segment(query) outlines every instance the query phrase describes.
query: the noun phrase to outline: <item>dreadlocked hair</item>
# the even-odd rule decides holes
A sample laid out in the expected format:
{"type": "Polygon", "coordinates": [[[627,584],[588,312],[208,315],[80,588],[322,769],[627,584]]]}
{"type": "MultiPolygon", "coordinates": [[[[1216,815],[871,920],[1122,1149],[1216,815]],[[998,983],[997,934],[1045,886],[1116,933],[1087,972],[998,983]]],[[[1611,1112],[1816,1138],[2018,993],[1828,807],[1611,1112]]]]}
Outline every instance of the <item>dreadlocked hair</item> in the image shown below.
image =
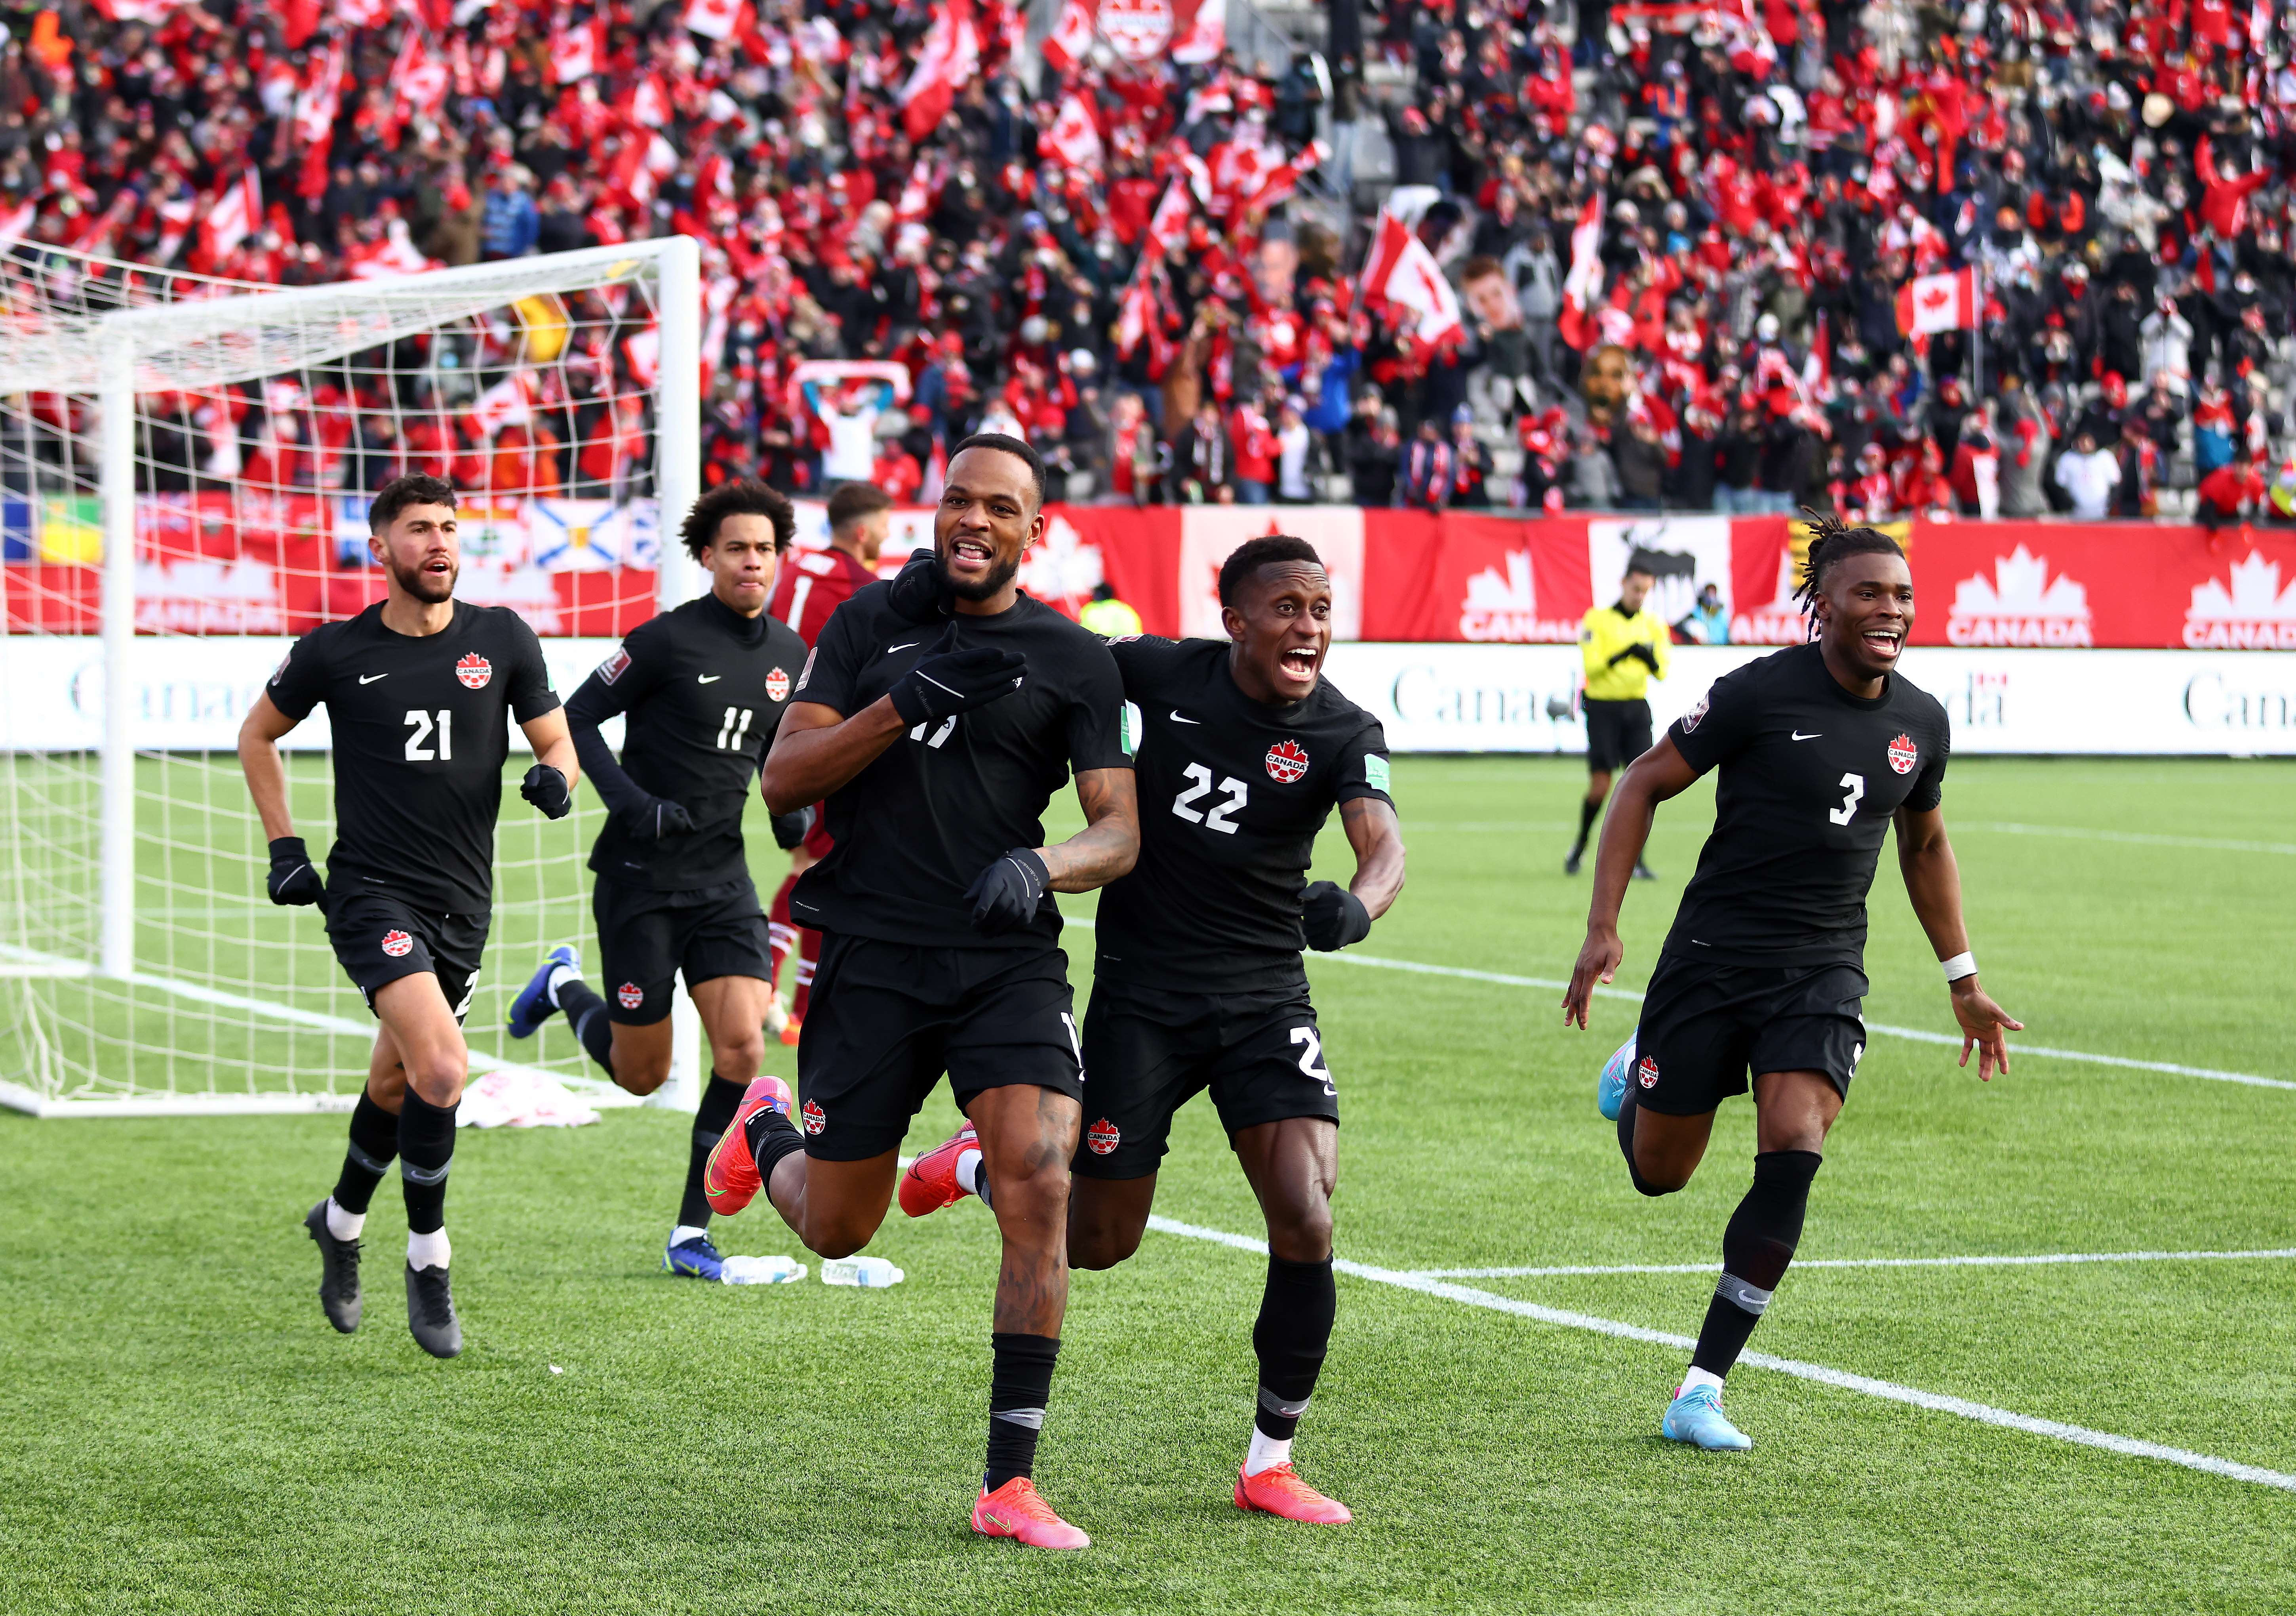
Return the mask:
{"type": "Polygon", "coordinates": [[[1827,571],[1839,561],[1858,554],[1886,554],[1902,557],[1904,553],[1898,541],[1874,527],[1851,527],[1836,515],[1821,515],[1805,507],[1802,517],[1812,532],[1802,565],[1799,586],[1794,595],[1806,615],[1812,614],[1827,571]]]}

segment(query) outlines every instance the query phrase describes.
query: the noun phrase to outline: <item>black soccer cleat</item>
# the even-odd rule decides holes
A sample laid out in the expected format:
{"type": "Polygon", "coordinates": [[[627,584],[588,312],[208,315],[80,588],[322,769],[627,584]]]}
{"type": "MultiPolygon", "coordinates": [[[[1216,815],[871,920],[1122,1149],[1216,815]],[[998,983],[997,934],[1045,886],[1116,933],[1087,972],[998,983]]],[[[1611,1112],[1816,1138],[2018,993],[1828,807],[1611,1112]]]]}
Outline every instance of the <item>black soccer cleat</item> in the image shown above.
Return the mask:
{"type": "Polygon", "coordinates": [[[1653,881],[1657,879],[1656,873],[1644,862],[1638,858],[1632,872],[1632,878],[1636,880],[1647,881],[1653,881]]]}
{"type": "Polygon", "coordinates": [[[417,1270],[410,1264],[406,1269],[410,1330],[419,1346],[436,1358],[451,1358],[462,1350],[462,1335],[452,1300],[447,1267],[433,1266],[417,1270]]]}
{"type": "Polygon", "coordinates": [[[303,1222],[322,1254],[323,1268],[319,1296],[328,1320],[339,1333],[350,1333],[359,1326],[362,1311],[360,1273],[361,1242],[357,1239],[340,1240],[332,1235],[326,1219],[327,1201],[324,1199],[311,1209],[303,1222]]]}
{"type": "Polygon", "coordinates": [[[1581,867],[1584,850],[1582,847],[1574,847],[1566,857],[1563,867],[1564,874],[1573,876],[1578,874],[1581,867]]]}

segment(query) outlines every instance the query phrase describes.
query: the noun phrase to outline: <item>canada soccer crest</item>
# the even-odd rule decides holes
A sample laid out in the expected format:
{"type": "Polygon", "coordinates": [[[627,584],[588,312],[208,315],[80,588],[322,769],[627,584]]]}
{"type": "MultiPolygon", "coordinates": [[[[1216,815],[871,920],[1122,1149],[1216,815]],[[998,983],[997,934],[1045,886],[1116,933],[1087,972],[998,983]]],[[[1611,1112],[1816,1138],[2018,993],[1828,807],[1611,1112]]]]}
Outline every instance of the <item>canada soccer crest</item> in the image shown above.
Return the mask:
{"type": "Polygon", "coordinates": [[[1120,1130],[1118,1126],[1103,1117],[1095,1123],[1086,1133],[1086,1143],[1092,1153],[1100,1156],[1109,1155],[1117,1148],[1120,1141],[1120,1130]]]}
{"type": "Polygon", "coordinates": [[[824,1130],[827,1120],[825,1112],[816,1101],[807,1100],[800,1110],[804,1131],[809,1136],[818,1136],[824,1130]]]}
{"type": "Polygon", "coordinates": [[[791,683],[791,677],[785,669],[777,666],[767,674],[765,682],[765,689],[769,699],[777,703],[785,700],[790,692],[791,683]]]}
{"type": "Polygon", "coordinates": [[[1916,745],[1908,735],[1901,733],[1888,746],[1887,754],[1890,766],[1900,775],[1909,773],[1915,766],[1918,757],[1916,745]]]}
{"type": "Polygon", "coordinates": [[[1303,777],[1309,766],[1308,755],[1295,740],[1287,739],[1272,747],[1266,756],[1266,769],[1271,777],[1282,783],[1294,783],[1303,777]]]}
{"type": "Polygon", "coordinates": [[[460,683],[467,688],[475,691],[483,688],[489,683],[493,670],[488,659],[474,652],[461,658],[455,665],[455,676],[460,683]]]}
{"type": "Polygon", "coordinates": [[[1644,1055],[1637,1065],[1637,1080],[1641,1087],[1646,1090],[1654,1087],[1659,1079],[1659,1068],[1654,1059],[1644,1055]]]}
{"type": "Polygon", "coordinates": [[[405,931],[392,930],[384,934],[381,943],[381,951],[387,956],[393,958],[404,957],[411,952],[414,945],[411,937],[405,931]]]}
{"type": "Polygon", "coordinates": [[[644,995],[642,989],[636,983],[627,981],[617,989],[617,998],[624,1009],[635,1011],[642,1005],[644,995]]]}

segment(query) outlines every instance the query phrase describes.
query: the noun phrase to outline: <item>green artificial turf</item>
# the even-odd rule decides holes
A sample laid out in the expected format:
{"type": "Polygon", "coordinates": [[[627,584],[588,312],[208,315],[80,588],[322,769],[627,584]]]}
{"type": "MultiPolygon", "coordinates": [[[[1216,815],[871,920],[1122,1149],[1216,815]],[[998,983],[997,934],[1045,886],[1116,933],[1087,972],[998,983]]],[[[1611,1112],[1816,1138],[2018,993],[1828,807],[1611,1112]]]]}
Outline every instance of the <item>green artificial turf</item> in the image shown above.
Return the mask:
{"type": "MultiPolygon", "coordinates": [[[[463,1134],[448,1205],[467,1352],[434,1364],[404,1331],[397,1196],[375,1201],[365,1326],[348,1340],[325,1326],[300,1216],[333,1180],[340,1118],[0,1122],[0,1611],[789,1612],[2280,1612],[2296,1608],[2296,1493],[1742,1367],[1728,1392],[1751,1454],[1698,1455],[1654,1434],[1684,1353],[1351,1276],[1298,1462],[1358,1517],[1335,1531],[1241,1515],[1227,1497],[1252,1404],[1250,1333],[1264,1265],[1251,1253],[1161,1232],[1116,1272],[1077,1276],[1037,1480],[1095,1546],[1065,1557],[973,1538],[964,1522],[980,1465],[995,1236],[977,1202],[913,1224],[896,1214],[873,1245],[909,1274],[895,1291],[707,1287],[660,1275],[690,1120],[639,1109],[578,1130],[463,1134]]],[[[2284,764],[1956,760],[1946,798],[1986,983],[2041,1046],[2296,1080],[2288,986],[2296,977],[2296,770],[2284,764]]],[[[1662,1202],[1635,1194],[1591,1099],[1595,1070],[1633,1024],[1631,1001],[1599,999],[1591,1034],[1562,1029],[1556,989],[1407,972],[1346,957],[1310,967],[1345,1116],[1337,1223],[1341,1255],[1382,1269],[1713,1262],[1752,1149],[1749,1107],[1727,1106],[1700,1177],[1662,1202]]],[[[2027,1054],[1988,1087],[1939,1046],[1877,1035],[1825,1155],[1800,1252],[1806,1259],[2296,1248],[2296,1092],[2027,1054]]],[[[2296,1472],[2296,1261],[2284,1257],[2012,1267],[1797,1268],[1754,1338],[1759,1351],[2281,1472],[2296,1472]]],[[[1582,934],[1587,885],[1560,874],[1580,775],[1561,760],[1400,759],[1394,774],[1413,858],[1410,887],[1356,955],[1560,981],[1582,934]]],[[[1693,1334],[1711,1282],[1696,1273],[1463,1278],[1484,1296],[1693,1334]]],[[[1871,1021],[1948,1031],[1946,993],[1886,857],[1873,901],[1871,1021]]],[[[1205,1104],[1183,1113],[1157,1210],[1190,1226],[1251,1235],[1258,1216],[1205,1104]]],[[[1663,808],[1650,855],[1662,879],[1631,892],[1622,988],[1642,983],[1711,814],[1703,788],[1663,808]]],[[[487,966],[502,996],[581,884],[579,870],[533,863],[515,878],[559,906],[514,912],[487,966]]],[[[179,908],[213,869],[250,893],[256,849],[182,837],[165,880],[179,908]]],[[[308,957],[314,918],[254,911],[217,930],[308,957]]],[[[763,1207],[718,1226],[729,1251],[797,1251],[763,1207]]],[[[299,963],[299,989],[340,1014],[344,991],[299,963]]],[[[911,1144],[937,1142],[955,1114],[936,1094],[911,1144]]],[[[577,1070],[571,1038],[553,1022],[539,1056],[577,1070]]],[[[1072,933],[1082,995],[1090,934],[1072,933]]]]}

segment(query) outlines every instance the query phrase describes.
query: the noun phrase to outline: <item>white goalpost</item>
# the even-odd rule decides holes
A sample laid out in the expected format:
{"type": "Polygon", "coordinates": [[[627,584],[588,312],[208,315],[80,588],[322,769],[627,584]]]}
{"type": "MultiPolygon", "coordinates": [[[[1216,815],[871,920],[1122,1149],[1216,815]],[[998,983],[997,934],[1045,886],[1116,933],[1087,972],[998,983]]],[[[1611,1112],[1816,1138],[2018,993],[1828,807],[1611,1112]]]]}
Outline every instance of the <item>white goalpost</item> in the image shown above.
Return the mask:
{"type": "MultiPolygon", "coordinates": [[[[363,1082],[374,1023],[334,962],[316,909],[274,907],[264,896],[266,849],[234,755],[237,725],[294,636],[381,598],[381,577],[365,556],[366,497],[403,471],[446,475],[463,499],[463,599],[514,606],[536,624],[562,697],[635,623],[698,592],[701,576],[673,539],[700,488],[701,311],[699,244],[673,237],[389,278],[284,290],[213,280],[16,242],[0,249],[0,1103],[49,1118],[348,1110],[363,1082]]],[[[467,1021],[472,1070],[545,1070],[595,1103],[622,1102],[555,1021],[529,1045],[505,1039],[506,1005],[545,947],[576,940],[594,958],[586,857],[603,811],[582,792],[567,820],[546,822],[518,800],[515,729],[485,975],[467,1021]]],[[[285,742],[296,828],[322,856],[332,835],[324,710],[285,742]]],[[[674,1075],[654,1101],[689,1107],[699,1085],[699,1021],[680,992],[674,1075]]]]}

